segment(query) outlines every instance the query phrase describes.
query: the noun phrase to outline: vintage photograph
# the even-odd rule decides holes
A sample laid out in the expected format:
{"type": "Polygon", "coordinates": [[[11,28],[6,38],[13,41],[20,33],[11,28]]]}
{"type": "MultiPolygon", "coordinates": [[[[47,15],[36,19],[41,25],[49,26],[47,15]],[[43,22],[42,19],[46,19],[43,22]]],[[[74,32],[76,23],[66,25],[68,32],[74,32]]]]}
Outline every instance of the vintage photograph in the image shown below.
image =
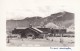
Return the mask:
{"type": "Polygon", "coordinates": [[[6,2],[5,6],[6,6],[4,9],[6,13],[6,46],[11,47],[74,47],[75,41],[75,23],[74,25],[75,19],[75,11],[74,9],[76,8],[73,8],[74,3],[72,3],[76,1],[71,2],[73,1],[67,1],[63,0],[65,1],[61,0],[62,1],[56,0],[10,0],[8,1],[4,1],[6,2]]]}
{"type": "Polygon", "coordinates": [[[43,47],[47,47],[51,46],[56,47],[73,47],[75,43],[74,38],[75,38],[74,23],[74,13],[66,12],[68,11],[65,11],[61,12],[55,13],[43,18],[44,17],[37,16],[31,17],[27,17],[23,19],[19,20],[15,20],[11,19],[10,20],[6,20],[6,28],[7,40],[6,38],[7,42],[6,40],[7,46],[23,46],[27,47],[31,46],[33,47],[37,46],[41,47],[39,46],[43,47]]]}

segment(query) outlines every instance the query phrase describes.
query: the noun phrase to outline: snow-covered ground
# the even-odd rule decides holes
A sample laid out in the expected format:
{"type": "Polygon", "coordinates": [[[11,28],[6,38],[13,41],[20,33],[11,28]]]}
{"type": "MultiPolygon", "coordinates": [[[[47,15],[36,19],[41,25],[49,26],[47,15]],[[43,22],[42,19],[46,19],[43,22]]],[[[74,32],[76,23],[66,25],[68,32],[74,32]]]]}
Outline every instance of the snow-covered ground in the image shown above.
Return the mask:
{"type": "Polygon", "coordinates": [[[7,46],[18,46],[23,47],[21,46],[26,47],[37,47],[35,46],[40,47],[51,47],[49,46],[58,47],[73,47],[74,45],[74,41],[75,43],[74,38],[75,37],[49,37],[46,39],[35,39],[31,40],[30,38],[30,40],[25,38],[21,39],[20,37],[20,39],[16,38],[12,39],[9,39],[9,43],[8,41],[7,46]]]}

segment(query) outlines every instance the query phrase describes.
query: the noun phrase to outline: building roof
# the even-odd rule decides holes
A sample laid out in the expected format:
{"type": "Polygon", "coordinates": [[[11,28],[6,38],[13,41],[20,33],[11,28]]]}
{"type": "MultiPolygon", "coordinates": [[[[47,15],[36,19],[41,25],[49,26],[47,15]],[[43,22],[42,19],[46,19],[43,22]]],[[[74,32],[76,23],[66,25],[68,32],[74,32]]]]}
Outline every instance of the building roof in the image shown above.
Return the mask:
{"type": "Polygon", "coordinates": [[[40,30],[40,29],[33,27],[32,26],[32,30],[34,30],[42,33],[44,32],[40,30]]]}
{"type": "Polygon", "coordinates": [[[26,29],[28,27],[18,27],[15,29],[26,29]]]}

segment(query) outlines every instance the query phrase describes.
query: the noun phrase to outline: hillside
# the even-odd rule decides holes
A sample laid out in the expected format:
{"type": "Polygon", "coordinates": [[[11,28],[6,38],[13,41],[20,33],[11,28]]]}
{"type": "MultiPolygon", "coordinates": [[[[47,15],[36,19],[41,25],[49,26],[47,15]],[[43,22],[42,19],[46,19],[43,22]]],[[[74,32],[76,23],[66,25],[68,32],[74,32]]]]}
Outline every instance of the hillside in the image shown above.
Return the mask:
{"type": "Polygon", "coordinates": [[[66,28],[72,25],[73,23],[74,25],[74,14],[73,13],[65,12],[58,12],[60,13],[51,14],[51,15],[44,18],[38,16],[32,17],[26,17],[25,19],[19,20],[7,20],[6,22],[6,26],[7,30],[11,30],[17,27],[29,27],[29,24],[32,24],[32,26],[36,27],[40,26],[38,27],[43,27],[47,25],[47,24],[51,22],[60,27],[65,27],[66,28]]]}

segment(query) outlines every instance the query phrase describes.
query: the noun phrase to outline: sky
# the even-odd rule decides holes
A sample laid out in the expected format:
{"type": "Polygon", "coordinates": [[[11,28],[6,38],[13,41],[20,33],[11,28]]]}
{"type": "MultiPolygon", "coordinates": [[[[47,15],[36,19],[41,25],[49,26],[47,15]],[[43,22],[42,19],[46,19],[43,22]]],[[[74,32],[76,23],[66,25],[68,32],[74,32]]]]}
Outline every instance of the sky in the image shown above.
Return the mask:
{"type": "Polygon", "coordinates": [[[79,8],[77,8],[78,7],[79,3],[79,0],[2,0],[1,4],[2,2],[2,7],[4,14],[4,15],[8,21],[10,19],[18,20],[23,19],[27,17],[39,16],[43,17],[50,16],[48,15],[53,14],[59,12],[66,11],[70,12],[75,13],[76,9],[76,7],[78,10],[79,8]]]}

